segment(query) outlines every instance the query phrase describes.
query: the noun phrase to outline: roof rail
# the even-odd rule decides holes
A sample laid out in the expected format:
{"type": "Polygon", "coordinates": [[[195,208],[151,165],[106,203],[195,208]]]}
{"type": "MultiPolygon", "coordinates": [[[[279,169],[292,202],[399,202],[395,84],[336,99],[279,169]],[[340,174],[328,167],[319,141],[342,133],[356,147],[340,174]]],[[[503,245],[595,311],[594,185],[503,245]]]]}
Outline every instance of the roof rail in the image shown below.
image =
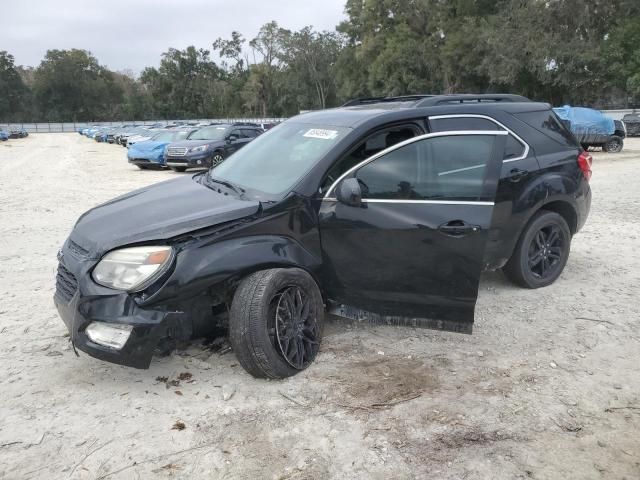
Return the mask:
{"type": "Polygon", "coordinates": [[[416,104],[416,107],[420,107],[435,106],[444,104],[467,103],[500,102],[531,102],[528,98],[519,95],[509,94],[450,94],[446,95],[439,95],[424,99],[416,104]]]}
{"type": "Polygon", "coordinates": [[[370,97],[358,98],[347,101],[346,103],[342,105],[344,107],[362,105],[379,103],[392,102],[397,102],[412,101],[421,100],[426,98],[433,97],[433,95],[423,94],[417,94],[415,95],[396,96],[388,97],[370,97]]]}
{"type": "Polygon", "coordinates": [[[248,126],[259,127],[259,125],[257,123],[251,122],[237,121],[239,122],[233,122],[232,125],[235,126],[248,126]]]}
{"type": "Polygon", "coordinates": [[[382,103],[401,102],[416,101],[415,107],[435,106],[445,104],[478,102],[476,103],[489,102],[530,102],[528,98],[519,95],[509,94],[445,94],[441,95],[419,94],[411,95],[384,97],[371,97],[352,99],[345,103],[343,107],[382,103]]]}

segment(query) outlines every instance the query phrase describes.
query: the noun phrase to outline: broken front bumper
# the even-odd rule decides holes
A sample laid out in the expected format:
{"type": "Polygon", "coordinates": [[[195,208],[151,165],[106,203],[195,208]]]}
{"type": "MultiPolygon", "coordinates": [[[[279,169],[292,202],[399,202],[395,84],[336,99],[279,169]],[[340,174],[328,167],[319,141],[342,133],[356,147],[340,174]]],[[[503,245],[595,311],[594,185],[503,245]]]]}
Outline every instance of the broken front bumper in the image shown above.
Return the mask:
{"type": "Polygon", "coordinates": [[[109,362],[141,369],[148,368],[154,353],[158,347],[162,348],[176,341],[190,338],[192,332],[190,322],[186,320],[184,312],[145,308],[139,304],[133,296],[126,292],[110,289],[96,284],[90,277],[90,271],[96,261],[81,260],[68,255],[61,255],[56,280],[56,291],[54,295],[54,303],[69,332],[73,346],[96,358],[109,362]],[[107,324],[131,325],[133,328],[124,346],[118,349],[101,345],[92,341],[87,334],[86,329],[93,322],[103,322],[107,324]]]}

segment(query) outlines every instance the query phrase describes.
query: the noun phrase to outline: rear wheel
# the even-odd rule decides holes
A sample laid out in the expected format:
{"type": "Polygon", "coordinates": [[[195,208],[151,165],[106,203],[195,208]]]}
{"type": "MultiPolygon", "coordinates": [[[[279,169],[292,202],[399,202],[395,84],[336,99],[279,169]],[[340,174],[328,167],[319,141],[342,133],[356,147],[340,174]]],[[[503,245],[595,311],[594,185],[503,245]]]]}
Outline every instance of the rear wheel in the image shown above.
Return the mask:
{"type": "Polygon", "coordinates": [[[322,336],[324,313],[323,301],[318,286],[312,277],[303,270],[295,268],[259,271],[246,277],[241,283],[235,293],[230,310],[230,342],[240,363],[249,374],[261,378],[285,378],[291,376],[308,367],[317,355],[322,336]]]}
{"type": "Polygon", "coordinates": [[[527,288],[540,288],[551,284],[559,277],[563,270],[569,257],[571,237],[571,233],[567,223],[562,216],[554,212],[542,210],[534,215],[522,234],[510,259],[503,269],[508,278],[518,285],[527,288]]]}
{"type": "Polygon", "coordinates": [[[171,169],[172,170],[176,172],[184,172],[186,171],[186,167],[170,167],[171,169]]]}
{"type": "Polygon", "coordinates": [[[617,153],[621,151],[623,147],[623,139],[620,137],[613,134],[603,146],[603,151],[610,153],[617,153]]]}

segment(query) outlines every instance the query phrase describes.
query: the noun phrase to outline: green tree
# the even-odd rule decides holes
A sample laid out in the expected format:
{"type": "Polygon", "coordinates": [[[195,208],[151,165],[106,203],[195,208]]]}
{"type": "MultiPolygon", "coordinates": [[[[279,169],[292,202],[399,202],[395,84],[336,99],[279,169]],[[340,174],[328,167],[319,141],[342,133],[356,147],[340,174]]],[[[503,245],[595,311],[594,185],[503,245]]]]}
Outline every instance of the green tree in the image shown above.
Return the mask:
{"type": "Polygon", "coordinates": [[[314,32],[311,27],[307,26],[297,32],[286,32],[283,37],[283,46],[281,57],[286,66],[286,71],[291,80],[297,93],[296,99],[300,109],[317,108],[326,108],[329,101],[335,101],[336,80],[336,63],[342,47],[342,37],[335,32],[314,32]]]}
{"type": "Polygon", "coordinates": [[[18,70],[15,65],[13,56],[4,51],[0,51],[0,120],[10,122],[23,121],[29,113],[30,107],[30,92],[24,83],[18,70]]]}
{"type": "Polygon", "coordinates": [[[216,111],[217,89],[217,83],[221,75],[220,69],[210,58],[210,52],[205,49],[199,49],[191,46],[184,50],[171,48],[162,55],[162,59],[158,69],[151,67],[146,69],[142,72],[140,80],[153,100],[152,107],[152,113],[166,118],[202,118],[213,115],[216,111]]]}
{"type": "Polygon", "coordinates": [[[106,120],[113,118],[117,106],[122,100],[122,90],[115,84],[112,72],[101,66],[96,59],[88,51],[74,49],[70,50],[49,50],[34,74],[34,94],[37,106],[44,118],[49,121],[73,121],[106,120]]]}

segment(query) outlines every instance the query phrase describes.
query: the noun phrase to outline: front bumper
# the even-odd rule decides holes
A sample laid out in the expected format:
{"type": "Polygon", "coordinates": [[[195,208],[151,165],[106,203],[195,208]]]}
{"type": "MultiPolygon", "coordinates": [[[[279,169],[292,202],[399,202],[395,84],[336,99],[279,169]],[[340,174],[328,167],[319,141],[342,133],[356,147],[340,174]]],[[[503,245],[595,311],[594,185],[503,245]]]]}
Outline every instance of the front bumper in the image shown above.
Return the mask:
{"type": "Polygon", "coordinates": [[[213,153],[208,151],[196,154],[190,154],[183,156],[174,156],[176,157],[167,156],[165,159],[165,165],[172,167],[199,168],[205,168],[209,164],[209,160],[213,153]]]}
{"type": "Polygon", "coordinates": [[[165,166],[165,163],[163,154],[155,155],[148,154],[135,152],[133,155],[131,151],[129,151],[128,162],[135,165],[139,165],[163,167],[165,166]]]}
{"type": "Polygon", "coordinates": [[[70,334],[72,344],[77,348],[95,358],[122,365],[143,369],[148,368],[155,350],[178,340],[185,340],[191,337],[192,333],[190,322],[186,321],[186,313],[161,307],[146,308],[140,304],[136,298],[128,293],[111,289],[97,285],[91,278],[90,273],[97,261],[81,258],[68,249],[63,249],[58,270],[54,300],[55,305],[70,334]],[[94,343],[86,334],[86,328],[93,321],[120,324],[132,325],[133,329],[124,347],[118,350],[94,343]]]}

